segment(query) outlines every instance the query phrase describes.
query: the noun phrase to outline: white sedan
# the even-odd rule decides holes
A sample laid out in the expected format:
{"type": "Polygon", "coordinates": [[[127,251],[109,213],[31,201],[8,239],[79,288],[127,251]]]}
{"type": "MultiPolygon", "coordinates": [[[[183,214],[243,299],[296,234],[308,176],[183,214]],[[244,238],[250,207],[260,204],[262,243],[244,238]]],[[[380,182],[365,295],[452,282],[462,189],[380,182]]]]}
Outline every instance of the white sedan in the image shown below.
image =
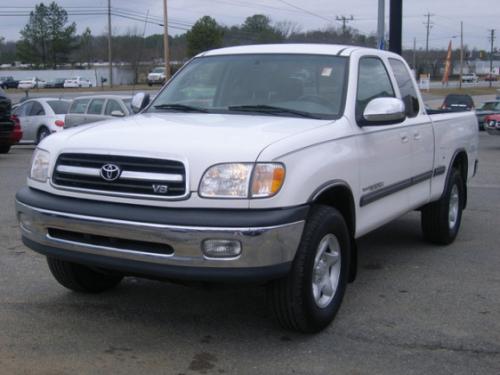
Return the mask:
{"type": "Polygon", "coordinates": [[[18,106],[13,110],[13,114],[19,118],[21,126],[23,132],[23,136],[20,143],[33,143],[37,144],[44,138],[52,133],[63,130],[65,116],[71,104],[71,101],[51,98],[38,98],[27,100],[18,106]]]}
{"type": "Polygon", "coordinates": [[[84,87],[89,88],[87,87],[92,87],[92,82],[84,77],[81,77],[77,76],[79,77],[75,77],[68,79],[66,79],[64,83],[64,88],[77,88],[84,87]]]}
{"type": "Polygon", "coordinates": [[[19,81],[18,88],[21,89],[25,89],[44,88],[46,84],[46,82],[45,81],[40,79],[36,77],[31,77],[33,78],[30,78],[19,81]]]}

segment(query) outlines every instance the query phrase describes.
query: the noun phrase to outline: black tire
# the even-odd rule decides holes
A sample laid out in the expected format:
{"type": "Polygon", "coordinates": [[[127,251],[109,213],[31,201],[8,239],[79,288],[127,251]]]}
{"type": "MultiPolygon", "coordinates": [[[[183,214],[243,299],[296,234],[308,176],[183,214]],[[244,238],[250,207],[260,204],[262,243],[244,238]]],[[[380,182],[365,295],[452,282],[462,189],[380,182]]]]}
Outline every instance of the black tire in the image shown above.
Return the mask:
{"type": "Polygon", "coordinates": [[[9,152],[11,147],[11,145],[0,145],[0,154],[5,154],[9,152]]]}
{"type": "MultiPolygon", "coordinates": [[[[271,282],[268,287],[268,297],[271,310],[282,327],[306,333],[312,333],[320,331],[331,323],[339,309],[346,289],[349,273],[350,252],[351,240],[346,223],[340,212],[331,207],[318,205],[313,207],[307,222],[290,272],[287,277],[271,282]],[[316,256],[320,251],[320,243],[331,234],[338,240],[340,259],[340,270],[338,274],[338,283],[332,294],[333,298],[324,306],[320,307],[315,298],[313,290],[313,281],[316,256]]],[[[334,266],[327,266],[330,271],[334,266]]]]}
{"type": "Polygon", "coordinates": [[[433,243],[441,245],[448,245],[454,241],[459,231],[465,199],[465,185],[459,171],[454,168],[451,172],[442,197],[437,201],[429,204],[422,209],[421,216],[421,225],[424,238],[433,243]],[[458,192],[458,204],[456,213],[452,213],[452,201],[458,192]]]}
{"type": "Polygon", "coordinates": [[[44,126],[42,126],[38,131],[36,139],[36,143],[37,145],[46,137],[50,135],[50,132],[48,128],[44,126]]]}
{"type": "Polygon", "coordinates": [[[63,286],[73,291],[87,293],[100,293],[113,288],[121,282],[123,276],[104,272],[100,272],[91,268],[79,264],[68,262],[53,258],[47,257],[48,266],[55,279],[63,286]]]}

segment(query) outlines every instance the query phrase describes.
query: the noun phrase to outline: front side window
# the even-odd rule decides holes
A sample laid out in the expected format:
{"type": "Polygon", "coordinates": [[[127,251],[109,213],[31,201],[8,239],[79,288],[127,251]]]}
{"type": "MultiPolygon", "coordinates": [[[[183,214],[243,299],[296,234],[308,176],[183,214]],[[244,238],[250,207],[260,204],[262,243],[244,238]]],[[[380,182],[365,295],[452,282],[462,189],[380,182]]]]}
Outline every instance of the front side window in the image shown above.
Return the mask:
{"type": "Polygon", "coordinates": [[[91,101],[88,108],[87,113],[90,114],[100,115],[102,112],[105,100],[106,99],[95,99],[91,101]]]}
{"type": "Polygon", "coordinates": [[[359,65],[358,80],[356,103],[356,120],[360,120],[367,105],[373,99],[381,97],[396,97],[387,71],[382,60],[376,57],[365,57],[360,59],[359,65]]]}
{"type": "Polygon", "coordinates": [[[323,55],[279,54],[244,54],[240,55],[209,56],[195,59],[181,71],[155,99],[148,111],[157,112],[167,110],[180,110],[182,106],[190,106],[211,113],[229,113],[254,112],[275,115],[321,118],[337,118],[342,115],[348,59],[344,57],[323,55]]]}
{"type": "Polygon", "coordinates": [[[404,63],[396,59],[391,58],[389,61],[392,68],[398,85],[401,93],[401,99],[404,101],[406,114],[409,118],[417,116],[419,111],[419,102],[418,98],[417,93],[410,75],[404,63]]]}
{"type": "Polygon", "coordinates": [[[29,102],[23,104],[15,110],[14,114],[15,114],[20,117],[24,117],[29,115],[33,102],[29,102]]]}

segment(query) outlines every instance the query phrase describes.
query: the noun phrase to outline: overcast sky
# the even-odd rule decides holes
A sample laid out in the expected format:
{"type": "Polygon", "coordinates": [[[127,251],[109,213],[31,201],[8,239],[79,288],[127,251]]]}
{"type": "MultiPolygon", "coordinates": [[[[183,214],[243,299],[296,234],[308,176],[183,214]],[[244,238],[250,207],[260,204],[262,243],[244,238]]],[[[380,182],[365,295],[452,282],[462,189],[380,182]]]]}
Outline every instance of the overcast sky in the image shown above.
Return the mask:
{"type": "MultiPolygon", "coordinates": [[[[313,29],[324,28],[330,25],[341,26],[341,22],[334,20],[340,16],[355,17],[348,25],[364,33],[375,33],[377,28],[377,16],[378,0],[311,0],[307,1],[291,0],[168,0],[169,19],[171,23],[170,34],[182,33],[199,18],[205,15],[211,15],[220,23],[227,25],[241,24],[247,16],[258,13],[266,14],[275,22],[289,20],[299,25],[303,31],[313,29]]],[[[489,50],[489,29],[496,28],[498,37],[495,46],[500,46],[500,13],[499,0],[476,0],[472,1],[448,0],[403,0],[403,43],[405,48],[411,48],[415,37],[417,42],[417,48],[425,48],[426,31],[424,14],[430,12],[432,25],[429,42],[430,46],[446,48],[449,40],[453,37],[453,45],[459,47],[460,21],[464,21],[464,43],[469,46],[489,50]]],[[[4,16],[9,12],[22,12],[26,13],[40,1],[28,0],[15,0],[16,8],[7,8],[7,1],[2,0],[0,7],[0,35],[9,40],[19,40],[19,32],[28,20],[28,16],[4,16]]],[[[113,7],[137,16],[144,17],[149,10],[152,22],[163,17],[162,0],[111,0],[113,7]]],[[[94,34],[101,34],[105,32],[107,25],[106,15],[71,15],[70,20],[76,22],[79,34],[88,26],[94,34]]],[[[104,11],[108,0],[58,0],[58,4],[73,12],[89,12],[79,7],[96,7],[94,12],[98,13],[104,11]]],[[[142,34],[144,27],[144,22],[127,19],[114,16],[112,21],[114,33],[122,33],[134,29],[142,34]]],[[[147,24],[146,34],[161,33],[163,28],[154,24],[147,24]]],[[[388,24],[389,0],[386,0],[386,25],[388,24]]]]}

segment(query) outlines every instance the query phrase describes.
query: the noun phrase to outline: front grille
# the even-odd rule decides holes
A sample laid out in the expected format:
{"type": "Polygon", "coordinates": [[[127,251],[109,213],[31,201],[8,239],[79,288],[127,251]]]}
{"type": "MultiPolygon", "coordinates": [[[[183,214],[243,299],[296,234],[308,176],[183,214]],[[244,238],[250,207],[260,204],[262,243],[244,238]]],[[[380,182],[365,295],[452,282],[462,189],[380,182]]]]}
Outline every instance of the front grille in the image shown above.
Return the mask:
{"type": "Polygon", "coordinates": [[[57,160],[52,178],[53,185],[70,188],[116,193],[122,195],[145,195],[168,198],[179,198],[186,195],[186,171],[183,163],[178,161],[152,158],[135,157],[112,155],[105,155],[66,153],[60,155],[57,160]],[[102,167],[109,164],[118,167],[119,171],[115,180],[109,181],[102,177],[102,167]]]}
{"type": "Polygon", "coordinates": [[[174,250],[170,245],[143,241],[133,240],[90,234],[69,231],[53,228],[48,228],[48,233],[52,238],[96,246],[109,247],[121,249],[125,250],[138,251],[157,254],[170,255],[174,254],[174,250]]]}

